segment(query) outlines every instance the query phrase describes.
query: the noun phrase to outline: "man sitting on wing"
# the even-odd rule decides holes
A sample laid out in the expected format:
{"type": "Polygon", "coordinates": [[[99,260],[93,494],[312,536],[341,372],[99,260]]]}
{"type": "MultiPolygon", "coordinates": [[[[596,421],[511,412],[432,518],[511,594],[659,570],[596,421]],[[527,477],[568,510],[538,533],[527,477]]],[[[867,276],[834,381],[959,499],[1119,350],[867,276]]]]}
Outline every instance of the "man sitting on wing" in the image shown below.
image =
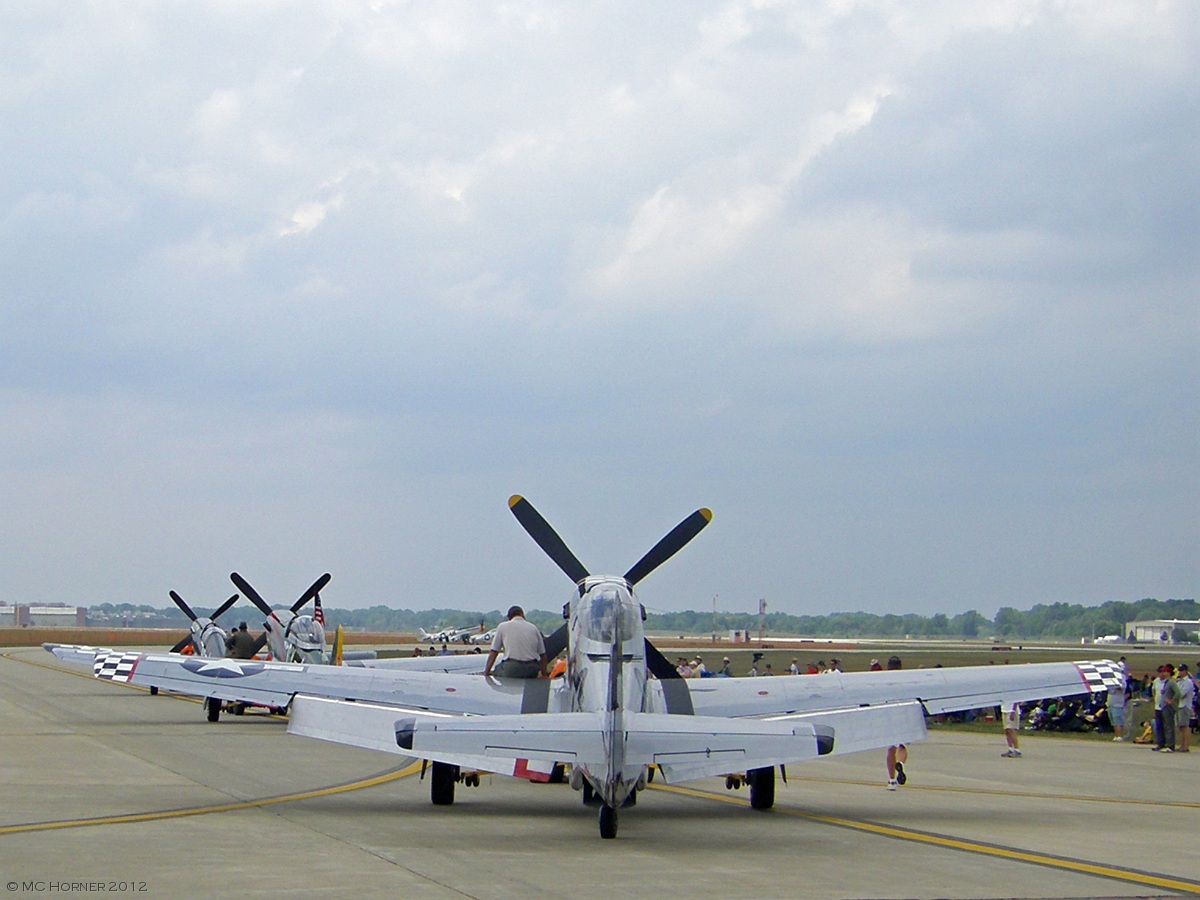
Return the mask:
{"type": "Polygon", "coordinates": [[[547,663],[544,639],[539,629],[525,619],[523,609],[514,605],[508,610],[507,620],[498,626],[488,655],[483,675],[488,676],[494,674],[498,677],[511,678],[536,678],[545,674],[547,663]],[[503,652],[506,658],[492,671],[497,658],[503,652]]]}

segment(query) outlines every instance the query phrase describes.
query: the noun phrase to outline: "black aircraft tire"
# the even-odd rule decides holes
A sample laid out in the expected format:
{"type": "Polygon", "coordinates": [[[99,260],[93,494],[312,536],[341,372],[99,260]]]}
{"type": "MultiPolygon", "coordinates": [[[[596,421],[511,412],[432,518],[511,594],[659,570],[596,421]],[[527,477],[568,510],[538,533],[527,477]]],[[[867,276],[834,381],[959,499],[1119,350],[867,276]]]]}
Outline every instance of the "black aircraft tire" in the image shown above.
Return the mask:
{"type": "Polygon", "coordinates": [[[600,806],[599,817],[599,828],[601,839],[611,839],[615,838],[617,833],[618,817],[617,809],[606,804],[600,806]]]}
{"type": "Polygon", "coordinates": [[[775,792],[775,777],[774,766],[750,770],[747,774],[750,790],[750,803],[752,808],[760,810],[770,809],[774,806],[775,792]]]}
{"type": "Polygon", "coordinates": [[[215,722],[219,721],[221,708],[221,700],[213,697],[208,697],[205,703],[207,711],[207,718],[209,722],[215,722]]]}
{"type": "Polygon", "coordinates": [[[458,767],[446,763],[433,762],[431,766],[431,800],[434,805],[450,805],[454,803],[455,787],[458,776],[458,767]]]}

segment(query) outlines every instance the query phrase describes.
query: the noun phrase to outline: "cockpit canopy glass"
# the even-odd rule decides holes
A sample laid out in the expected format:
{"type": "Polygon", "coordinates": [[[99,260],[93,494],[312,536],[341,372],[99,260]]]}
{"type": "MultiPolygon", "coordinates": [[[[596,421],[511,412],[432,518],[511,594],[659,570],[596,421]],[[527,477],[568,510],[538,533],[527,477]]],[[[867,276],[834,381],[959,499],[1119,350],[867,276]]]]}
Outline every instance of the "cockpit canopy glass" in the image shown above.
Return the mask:
{"type": "Polygon", "coordinates": [[[589,640],[611,645],[619,631],[622,643],[632,639],[636,632],[637,623],[636,606],[630,602],[622,602],[621,592],[614,588],[601,590],[591,594],[586,600],[587,604],[584,619],[584,634],[589,640]]]}
{"type": "Polygon", "coordinates": [[[289,625],[287,631],[288,640],[301,650],[312,651],[320,651],[325,641],[325,634],[323,626],[310,616],[297,616],[289,625]]]}

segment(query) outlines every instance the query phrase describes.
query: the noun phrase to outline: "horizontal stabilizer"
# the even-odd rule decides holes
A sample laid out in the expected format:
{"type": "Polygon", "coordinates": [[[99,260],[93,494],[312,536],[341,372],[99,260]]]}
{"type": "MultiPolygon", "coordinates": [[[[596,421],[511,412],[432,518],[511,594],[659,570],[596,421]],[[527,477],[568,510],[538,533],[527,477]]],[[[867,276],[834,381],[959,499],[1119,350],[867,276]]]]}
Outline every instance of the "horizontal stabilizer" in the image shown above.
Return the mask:
{"type": "Polygon", "coordinates": [[[362,702],[338,701],[298,694],[293,701],[288,722],[288,733],[405,756],[412,756],[396,743],[394,722],[405,713],[397,708],[362,702]]]}
{"type": "Polygon", "coordinates": [[[544,780],[556,761],[569,761],[595,754],[592,745],[599,747],[599,717],[593,714],[548,715],[446,716],[379,704],[342,701],[299,695],[294,700],[288,728],[289,733],[370,749],[457,765],[466,769],[513,775],[534,780],[544,780]]]}
{"type": "Polygon", "coordinates": [[[925,740],[927,734],[924,709],[919,701],[905,702],[776,717],[765,721],[796,723],[805,722],[832,729],[837,734],[832,753],[840,754],[885,748],[892,745],[915,743],[925,740]]]}
{"type": "MultiPolygon", "coordinates": [[[[521,768],[542,771],[555,762],[584,766],[602,766],[607,759],[603,714],[582,712],[491,716],[437,716],[385,705],[339,701],[300,695],[294,700],[289,727],[290,733],[487,771],[521,775],[521,768]]],[[[630,712],[624,716],[625,759],[627,766],[657,765],[667,781],[671,782],[808,760],[831,751],[835,742],[832,730],[821,723],[743,720],[630,712]]]]}
{"type": "Polygon", "coordinates": [[[740,771],[806,761],[831,752],[837,741],[832,729],[806,722],[780,722],[712,717],[646,713],[636,713],[625,716],[628,740],[626,763],[658,766],[665,780],[670,783],[740,771]]]}

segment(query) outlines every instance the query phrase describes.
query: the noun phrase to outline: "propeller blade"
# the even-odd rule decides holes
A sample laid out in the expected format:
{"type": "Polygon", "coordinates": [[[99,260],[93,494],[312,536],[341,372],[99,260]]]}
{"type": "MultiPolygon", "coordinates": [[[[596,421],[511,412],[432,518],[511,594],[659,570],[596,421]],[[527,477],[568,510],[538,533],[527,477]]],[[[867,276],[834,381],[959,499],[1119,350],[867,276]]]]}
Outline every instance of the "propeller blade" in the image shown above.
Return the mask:
{"type": "Polygon", "coordinates": [[[169,596],[191,621],[197,621],[197,616],[179,595],[174,590],[169,591],[169,596]]]}
{"type": "Polygon", "coordinates": [[[268,637],[267,632],[264,631],[255,641],[253,647],[252,656],[256,655],[265,646],[268,637]]]}
{"type": "Polygon", "coordinates": [[[330,573],[325,573],[311,585],[305,593],[292,605],[291,609],[293,613],[297,613],[302,608],[320,592],[331,579],[330,573]]]}
{"type": "Polygon", "coordinates": [[[187,646],[191,643],[191,638],[189,634],[183,638],[169,650],[170,653],[180,653],[187,646]]]}
{"type": "Polygon", "coordinates": [[[576,585],[590,574],[575,556],[549,524],[529,502],[519,495],[513,495],[509,500],[509,507],[518,521],[534,541],[576,585]]]}
{"type": "Polygon", "coordinates": [[[701,508],[686,518],[663,538],[632,567],[625,575],[626,580],[632,587],[681,549],[711,521],[712,513],[708,508],[701,508]]]}
{"type": "Polygon", "coordinates": [[[668,714],[677,715],[695,715],[688,681],[681,676],[678,671],[647,638],[645,644],[647,667],[659,680],[668,714]]]}
{"type": "Polygon", "coordinates": [[[550,635],[544,638],[547,660],[553,660],[562,652],[567,648],[569,636],[568,625],[564,624],[558,629],[550,635]]]}
{"type": "Polygon", "coordinates": [[[235,585],[251,602],[255,606],[265,615],[270,616],[272,612],[271,607],[266,603],[252,586],[238,573],[235,572],[230,575],[232,581],[235,585]]]}
{"type": "Polygon", "coordinates": [[[214,620],[227,611],[234,605],[239,598],[240,595],[236,593],[232,596],[219,607],[215,610],[210,618],[214,620]]]}
{"type": "Polygon", "coordinates": [[[652,674],[660,681],[664,681],[672,679],[683,679],[676,667],[651,643],[649,639],[645,639],[645,652],[647,667],[652,674]]]}

